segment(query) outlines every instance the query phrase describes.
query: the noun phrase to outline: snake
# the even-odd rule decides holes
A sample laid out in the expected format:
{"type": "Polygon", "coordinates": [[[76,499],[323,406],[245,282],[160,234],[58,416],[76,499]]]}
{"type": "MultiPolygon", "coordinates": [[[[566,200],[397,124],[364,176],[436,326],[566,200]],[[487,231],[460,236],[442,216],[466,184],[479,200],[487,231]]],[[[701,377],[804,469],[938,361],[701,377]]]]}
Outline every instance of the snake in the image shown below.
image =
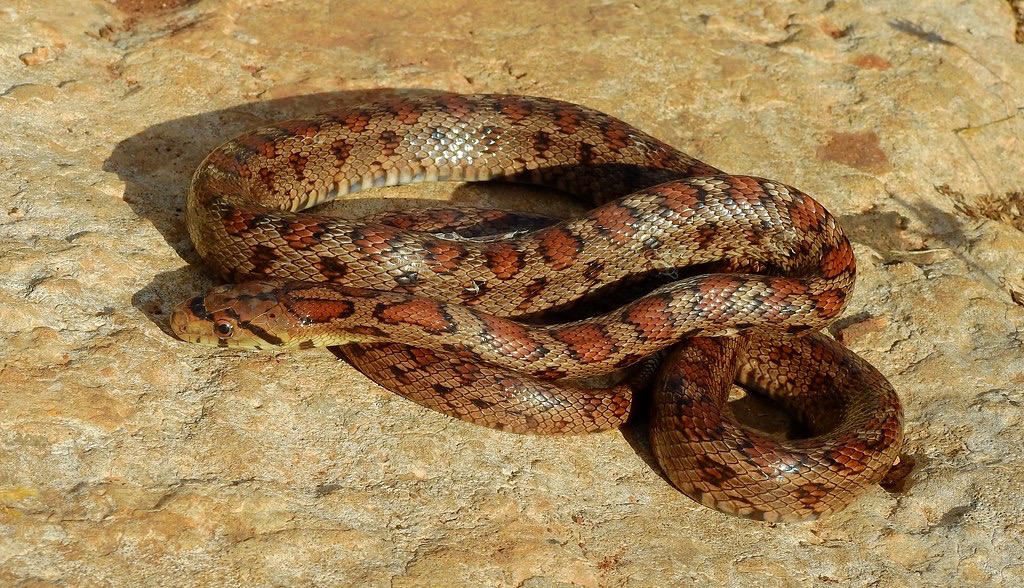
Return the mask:
{"type": "Polygon", "coordinates": [[[840,315],[851,297],[856,271],[853,249],[834,216],[807,194],[774,180],[725,173],[613,116],[567,101],[518,95],[437,93],[394,97],[271,124],[236,137],[211,152],[194,172],[186,198],[185,221],[197,253],[212,272],[228,283],[176,305],[168,320],[173,333],[185,342],[254,349],[328,347],[374,381],[424,406],[472,423],[518,433],[579,434],[618,428],[636,413],[645,411],[651,450],[666,478],[689,498],[724,513],[769,522],[808,521],[841,510],[877,484],[897,459],[902,441],[902,407],[894,389],[875,367],[821,331],[840,315]],[[309,208],[371,188],[435,181],[501,181],[536,185],[569,195],[591,209],[566,220],[456,206],[390,211],[355,220],[319,214],[309,208]],[[766,433],[738,420],[728,399],[736,384],[783,405],[806,429],[794,438],[766,433]]]}

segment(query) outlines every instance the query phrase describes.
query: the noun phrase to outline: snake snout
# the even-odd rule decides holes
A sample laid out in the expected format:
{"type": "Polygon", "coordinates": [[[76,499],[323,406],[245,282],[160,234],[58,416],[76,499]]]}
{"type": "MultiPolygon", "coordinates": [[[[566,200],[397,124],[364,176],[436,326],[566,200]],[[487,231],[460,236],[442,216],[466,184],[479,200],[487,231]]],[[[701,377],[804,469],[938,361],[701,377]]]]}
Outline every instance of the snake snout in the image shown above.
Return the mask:
{"type": "Polygon", "coordinates": [[[169,321],[169,326],[174,334],[179,338],[185,341],[194,343],[199,342],[199,338],[202,333],[198,330],[200,325],[208,324],[210,320],[209,314],[206,310],[203,296],[197,296],[189,300],[178,304],[171,313],[169,321]]]}

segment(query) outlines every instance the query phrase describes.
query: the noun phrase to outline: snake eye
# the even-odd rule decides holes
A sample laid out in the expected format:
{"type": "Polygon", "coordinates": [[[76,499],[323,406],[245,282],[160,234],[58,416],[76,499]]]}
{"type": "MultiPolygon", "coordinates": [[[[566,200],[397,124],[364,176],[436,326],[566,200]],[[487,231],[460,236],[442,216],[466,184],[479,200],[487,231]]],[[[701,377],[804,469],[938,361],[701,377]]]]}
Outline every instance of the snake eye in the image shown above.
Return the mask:
{"type": "Polygon", "coordinates": [[[221,320],[216,322],[214,326],[214,331],[217,336],[222,339],[228,338],[233,334],[234,328],[233,324],[225,320],[221,320]]]}

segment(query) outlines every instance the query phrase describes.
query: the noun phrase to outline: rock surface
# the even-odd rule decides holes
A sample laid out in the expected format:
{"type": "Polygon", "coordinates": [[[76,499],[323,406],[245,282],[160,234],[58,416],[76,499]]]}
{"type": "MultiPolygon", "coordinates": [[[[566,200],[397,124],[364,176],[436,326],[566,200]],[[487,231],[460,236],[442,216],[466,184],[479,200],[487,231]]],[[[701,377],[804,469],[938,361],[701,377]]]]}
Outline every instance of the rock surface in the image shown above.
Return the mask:
{"type": "MultiPolygon", "coordinates": [[[[994,0],[955,3],[825,0],[806,2],[469,2],[341,2],[12,0],[0,8],[0,553],[0,585],[190,585],[591,586],[750,585],[994,586],[1024,584],[1024,449],[1024,195],[1024,52],[1020,3],[994,0]],[[227,352],[186,345],[169,336],[165,323],[171,304],[209,285],[183,229],[182,202],[190,172],[217,143],[264,121],[415,89],[536,94],[573,100],[614,114],[722,169],[778,179],[812,193],[843,220],[861,262],[858,288],[847,315],[832,331],[889,377],[906,405],[905,479],[889,491],[878,488],[841,514],[811,524],[771,525],[726,517],[686,500],[646,464],[639,430],[570,438],[516,437],[456,422],[379,389],[325,352],[268,353],[227,352]]],[[[485,192],[444,186],[396,193],[405,199],[485,192]]]]}

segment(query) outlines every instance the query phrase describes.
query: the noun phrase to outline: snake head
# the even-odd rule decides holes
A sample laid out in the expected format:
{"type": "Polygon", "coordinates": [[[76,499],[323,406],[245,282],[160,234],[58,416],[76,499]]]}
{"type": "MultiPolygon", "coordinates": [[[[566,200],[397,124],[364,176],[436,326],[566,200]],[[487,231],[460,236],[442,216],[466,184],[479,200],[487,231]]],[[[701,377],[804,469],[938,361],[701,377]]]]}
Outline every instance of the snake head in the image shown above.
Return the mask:
{"type": "Polygon", "coordinates": [[[289,337],[289,316],[283,311],[279,298],[281,283],[272,281],[256,281],[233,285],[220,286],[203,295],[181,303],[173,310],[170,319],[170,327],[176,336],[187,342],[224,347],[262,349],[298,346],[299,342],[292,342],[289,337]]]}

